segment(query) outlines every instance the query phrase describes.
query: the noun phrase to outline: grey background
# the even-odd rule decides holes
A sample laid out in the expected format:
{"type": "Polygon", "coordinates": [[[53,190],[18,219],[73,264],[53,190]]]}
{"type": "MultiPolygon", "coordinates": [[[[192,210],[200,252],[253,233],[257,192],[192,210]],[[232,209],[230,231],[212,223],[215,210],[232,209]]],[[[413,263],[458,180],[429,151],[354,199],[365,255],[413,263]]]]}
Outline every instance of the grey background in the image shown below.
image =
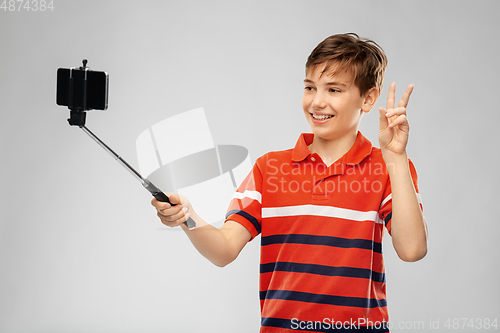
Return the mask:
{"type": "MultiPolygon", "coordinates": [[[[375,40],[386,50],[389,60],[381,106],[390,82],[398,82],[398,98],[406,85],[416,83],[407,112],[412,130],[408,151],[417,168],[429,233],[429,253],[423,261],[410,264],[398,260],[387,236],[384,245],[391,322],[412,327],[423,321],[427,332],[431,321],[443,331],[449,318],[499,318],[499,302],[498,187],[498,125],[499,23],[500,1],[60,1],[55,0],[53,12],[0,12],[0,150],[2,183],[0,195],[0,332],[257,332],[260,321],[258,290],[259,239],[249,244],[234,263],[220,270],[198,254],[183,233],[166,230],[158,221],[146,190],[81,131],[67,125],[68,110],[55,105],[55,77],[57,68],[77,66],[87,57],[90,68],[110,73],[110,108],[104,112],[95,111],[88,115],[87,126],[135,166],[135,140],[142,130],[169,116],[203,106],[216,144],[232,144],[247,147],[253,160],[268,151],[293,147],[300,133],[309,130],[300,106],[306,57],[319,42],[331,34],[351,31],[375,40]]],[[[376,109],[363,119],[361,131],[377,145],[378,117],[376,109]]]]}

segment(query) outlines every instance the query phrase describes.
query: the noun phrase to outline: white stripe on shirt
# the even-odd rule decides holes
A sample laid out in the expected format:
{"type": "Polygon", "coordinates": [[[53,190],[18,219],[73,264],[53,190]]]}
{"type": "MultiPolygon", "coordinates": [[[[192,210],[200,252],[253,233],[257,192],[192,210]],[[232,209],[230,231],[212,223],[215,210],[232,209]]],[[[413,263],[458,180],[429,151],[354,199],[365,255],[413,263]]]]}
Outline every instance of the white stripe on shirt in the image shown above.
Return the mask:
{"type": "MultiPolygon", "coordinates": [[[[392,194],[389,194],[383,201],[380,206],[380,209],[390,200],[392,199],[392,194]]],[[[419,193],[416,193],[417,199],[419,204],[422,204],[421,197],[419,193]]]]}
{"type": "Polygon", "coordinates": [[[247,190],[243,193],[237,192],[235,192],[233,198],[239,199],[248,198],[255,200],[256,200],[260,203],[261,203],[262,197],[260,192],[256,191],[253,191],[247,190]]]}
{"type": "Polygon", "coordinates": [[[377,220],[378,213],[375,211],[359,211],[342,208],[318,205],[301,205],[297,206],[271,207],[262,209],[262,218],[291,216],[304,215],[308,215],[329,217],[347,219],[357,221],[374,221],[378,223],[384,223],[377,220]]]}
{"type": "Polygon", "coordinates": [[[380,206],[380,210],[391,198],[392,200],[392,193],[388,195],[383,201],[380,206]]]}

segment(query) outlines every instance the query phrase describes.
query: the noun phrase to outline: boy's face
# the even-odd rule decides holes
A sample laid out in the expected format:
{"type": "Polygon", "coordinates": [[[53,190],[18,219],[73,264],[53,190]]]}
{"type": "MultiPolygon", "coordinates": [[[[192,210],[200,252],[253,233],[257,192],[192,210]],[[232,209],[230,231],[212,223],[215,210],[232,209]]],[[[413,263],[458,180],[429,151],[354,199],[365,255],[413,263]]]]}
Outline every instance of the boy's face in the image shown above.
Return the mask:
{"type": "Polygon", "coordinates": [[[357,133],[360,120],[362,116],[362,111],[367,112],[372,108],[366,108],[366,96],[360,96],[360,91],[353,81],[353,76],[349,71],[340,71],[334,74],[330,71],[322,74],[325,65],[321,64],[307,70],[305,82],[305,86],[302,101],[302,105],[304,113],[313,133],[321,138],[325,140],[333,140],[357,133]]]}

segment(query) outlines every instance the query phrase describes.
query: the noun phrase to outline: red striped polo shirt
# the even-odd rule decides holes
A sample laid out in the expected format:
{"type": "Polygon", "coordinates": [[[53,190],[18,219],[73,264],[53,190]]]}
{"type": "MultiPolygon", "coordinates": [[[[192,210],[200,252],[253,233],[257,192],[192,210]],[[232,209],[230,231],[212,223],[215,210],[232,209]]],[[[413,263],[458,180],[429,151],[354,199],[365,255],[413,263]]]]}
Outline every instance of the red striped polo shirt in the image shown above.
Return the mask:
{"type": "MultiPolygon", "coordinates": [[[[302,331],[337,332],[347,331],[388,332],[385,327],[388,320],[384,263],[381,244],[385,226],[390,234],[392,204],[390,183],[386,165],[380,149],[374,147],[359,131],[352,149],[328,168],[318,154],[310,152],[307,146],[313,142],[313,134],[302,134],[293,149],[268,153],[257,159],[253,169],[238,188],[227,212],[226,219],[238,222],[250,231],[252,239],[261,233],[260,286],[261,314],[261,332],[298,332],[302,331]]],[[[410,168],[415,188],[418,194],[417,176],[413,164],[409,161],[410,168]]]]}

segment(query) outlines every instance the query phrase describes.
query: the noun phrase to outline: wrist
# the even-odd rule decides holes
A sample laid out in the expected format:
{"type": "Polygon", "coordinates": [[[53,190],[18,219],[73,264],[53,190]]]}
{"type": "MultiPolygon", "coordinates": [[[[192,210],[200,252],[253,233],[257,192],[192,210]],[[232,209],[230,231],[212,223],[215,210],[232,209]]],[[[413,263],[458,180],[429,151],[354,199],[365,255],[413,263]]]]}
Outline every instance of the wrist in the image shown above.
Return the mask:
{"type": "Polygon", "coordinates": [[[409,169],[408,161],[408,157],[405,150],[405,152],[400,154],[399,154],[391,152],[382,152],[384,161],[386,165],[386,167],[389,173],[389,175],[391,175],[395,174],[397,170],[405,169],[409,169]]]}
{"type": "Polygon", "coordinates": [[[208,223],[201,218],[193,209],[191,206],[190,209],[187,210],[186,214],[188,217],[188,219],[192,219],[195,223],[196,224],[194,228],[190,229],[183,223],[181,225],[182,229],[186,232],[189,232],[200,228],[201,227],[208,225],[208,223]]]}
{"type": "Polygon", "coordinates": [[[398,163],[402,161],[406,161],[408,158],[406,150],[404,150],[401,152],[395,152],[391,150],[387,149],[383,149],[381,148],[382,155],[385,162],[388,163],[398,163]]]}

